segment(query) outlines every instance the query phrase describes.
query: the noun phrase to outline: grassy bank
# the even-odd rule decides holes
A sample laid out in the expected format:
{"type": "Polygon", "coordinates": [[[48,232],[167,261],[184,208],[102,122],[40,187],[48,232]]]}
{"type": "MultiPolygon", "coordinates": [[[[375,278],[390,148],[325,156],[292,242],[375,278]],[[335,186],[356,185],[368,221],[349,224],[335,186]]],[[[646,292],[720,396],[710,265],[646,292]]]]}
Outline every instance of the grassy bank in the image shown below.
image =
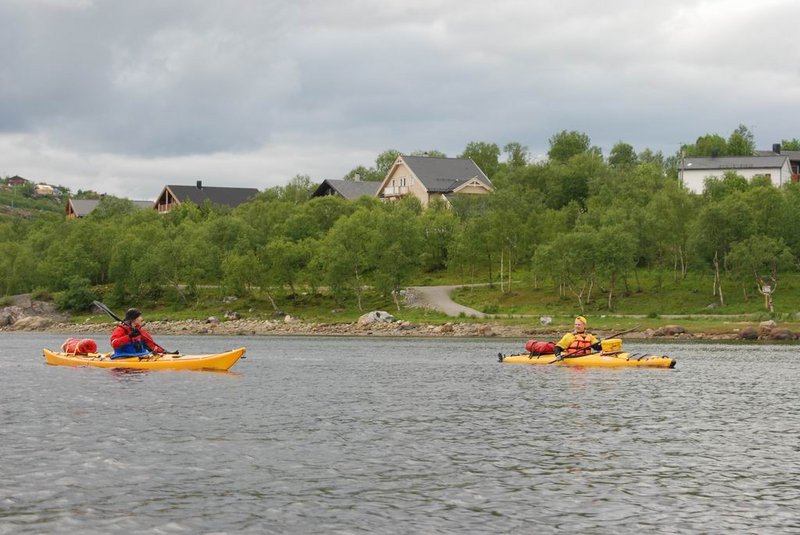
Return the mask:
{"type": "MultiPolygon", "coordinates": [[[[752,282],[745,286],[733,281],[723,282],[725,305],[720,305],[718,297],[712,296],[712,282],[710,274],[706,276],[692,273],[684,279],[674,280],[671,273],[642,270],[617,284],[612,301],[612,309],[608,305],[608,287],[594,287],[590,300],[584,299],[584,313],[591,315],[636,315],[654,318],[671,315],[736,316],[752,320],[765,320],[774,316],[780,319],[795,319],[794,315],[800,312],[800,274],[787,274],[782,276],[774,296],[775,315],[770,315],[765,308],[763,299],[752,282]]],[[[578,299],[568,289],[565,296],[559,296],[558,290],[552,283],[540,281],[535,287],[531,274],[518,274],[510,291],[501,291],[499,284],[458,289],[453,294],[453,299],[462,304],[489,313],[535,315],[571,315],[581,311],[578,299]]]]}
{"type": "MultiPolygon", "coordinates": [[[[404,307],[399,312],[393,301],[368,290],[363,294],[361,311],[353,294],[338,302],[328,293],[288,295],[284,293],[273,293],[278,310],[274,309],[266,294],[256,290],[225,303],[228,293],[215,286],[202,287],[185,303],[168,289],[158,298],[111,306],[121,315],[128,306],[142,308],[148,320],[168,320],[204,319],[214,315],[223,321],[225,313],[236,313],[243,319],[282,319],[286,313],[307,322],[331,324],[355,322],[365,311],[386,310],[399,319],[417,324],[443,324],[449,322],[484,323],[518,328],[530,336],[570,330],[575,315],[581,311],[575,297],[560,297],[552,285],[533,285],[530,274],[518,274],[511,291],[501,292],[499,285],[459,288],[452,296],[458,302],[493,315],[484,319],[465,317],[453,318],[432,310],[404,307]],[[549,316],[553,322],[544,326],[540,321],[541,316],[549,316]]],[[[775,296],[776,314],[770,315],[763,308],[763,300],[756,294],[745,300],[742,290],[729,283],[726,306],[719,306],[710,294],[710,282],[696,275],[676,282],[662,273],[640,272],[637,278],[629,277],[627,291],[623,281],[610,311],[602,288],[596,290],[583,313],[590,318],[590,329],[603,335],[633,328],[642,331],[676,323],[694,334],[727,335],[771,318],[795,332],[800,331],[800,291],[800,276],[793,275],[784,277],[775,296]]],[[[415,281],[414,285],[459,284],[463,280],[452,274],[436,274],[415,281]]],[[[107,318],[83,312],[73,316],[76,322],[107,322],[107,318]]],[[[110,287],[94,289],[101,300],[110,295],[110,287]]]]}

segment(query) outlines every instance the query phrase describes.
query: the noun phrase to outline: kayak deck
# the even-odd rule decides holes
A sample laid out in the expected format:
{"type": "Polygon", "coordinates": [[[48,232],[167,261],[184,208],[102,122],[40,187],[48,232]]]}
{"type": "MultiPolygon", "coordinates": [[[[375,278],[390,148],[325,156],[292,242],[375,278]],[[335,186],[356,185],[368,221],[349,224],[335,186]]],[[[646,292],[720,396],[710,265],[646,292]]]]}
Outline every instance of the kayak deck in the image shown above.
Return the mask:
{"type": "Polygon", "coordinates": [[[143,357],[132,357],[113,359],[109,358],[110,354],[98,353],[91,353],[84,355],[76,355],[43,349],[43,356],[47,364],[63,366],[82,367],[117,368],[152,370],[227,370],[235,364],[246,352],[246,348],[242,347],[225,352],[213,354],[187,355],[173,354],[151,355],[143,357]]]}
{"type": "Polygon", "coordinates": [[[559,366],[619,367],[643,367],[674,368],[676,360],[667,356],[645,355],[634,354],[626,352],[604,353],[600,352],[581,356],[565,356],[561,361],[557,361],[554,354],[531,355],[527,353],[506,356],[498,353],[498,360],[503,363],[530,364],[551,364],[559,366]]]}

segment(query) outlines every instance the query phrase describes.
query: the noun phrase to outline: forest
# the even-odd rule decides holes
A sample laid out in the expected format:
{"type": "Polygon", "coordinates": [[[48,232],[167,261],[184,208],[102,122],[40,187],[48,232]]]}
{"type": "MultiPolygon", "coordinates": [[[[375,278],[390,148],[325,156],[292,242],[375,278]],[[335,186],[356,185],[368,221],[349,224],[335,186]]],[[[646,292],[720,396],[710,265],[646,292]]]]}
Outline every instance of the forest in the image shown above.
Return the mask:
{"type": "MultiPolygon", "coordinates": [[[[619,141],[605,157],[585,133],[564,130],[550,137],[547,157],[535,162],[524,145],[471,142],[459,156],[472,158],[493,182],[495,194],[453,198],[451,206],[436,203],[424,208],[413,198],[390,204],[366,196],[354,202],[334,197],[310,198],[316,184],[307,176],[297,175],[284,186],[268,188],[251,201],[234,209],[186,204],[166,214],[136,209],[130,201],[105,195],[96,210],[83,219],[65,220],[62,212],[42,211],[35,217],[0,216],[0,295],[30,293],[54,298],[61,308],[80,311],[98,297],[120,307],[136,302],[191,310],[209,288],[217,295],[256,296],[274,310],[289,307],[295,300],[325,297],[325,305],[363,311],[366,299],[400,309],[402,289],[409,285],[443,281],[460,284],[489,283],[496,297],[533,289],[576,310],[619,311],[620,298],[632,292],[653,292],[691,277],[702,282],[702,290],[723,312],[733,294],[750,309],[774,311],[781,295],[782,280],[797,273],[800,256],[800,235],[792,225],[800,219],[800,183],[777,187],[767,180],[747,180],[734,173],[706,181],[703,194],[691,193],[678,182],[677,155],[666,156],[619,141]]],[[[708,134],[681,148],[684,155],[724,154],[747,155],[755,151],[752,134],[742,125],[727,137],[708,134]]],[[[373,168],[357,167],[344,178],[379,179],[399,152],[392,150],[379,154],[373,168]]],[[[786,150],[800,150],[800,140],[782,140],[786,150]]]]}

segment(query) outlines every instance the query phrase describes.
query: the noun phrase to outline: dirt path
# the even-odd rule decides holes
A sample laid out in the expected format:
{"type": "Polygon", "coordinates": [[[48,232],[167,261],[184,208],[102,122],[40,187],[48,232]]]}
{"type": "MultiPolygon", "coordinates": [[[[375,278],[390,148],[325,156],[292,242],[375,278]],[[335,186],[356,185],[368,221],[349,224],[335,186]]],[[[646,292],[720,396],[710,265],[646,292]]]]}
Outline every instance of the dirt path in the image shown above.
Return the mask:
{"type": "Polygon", "coordinates": [[[449,297],[453,290],[463,285],[452,285],[450,286],[431,286],[409,287],[407,290],[407,305],[414,307],[427,308],[439,311],[451,316],[456,317],[462,314],[479,318],[483,318],[488,316],[480,311],[458,304],[449,297]]]}

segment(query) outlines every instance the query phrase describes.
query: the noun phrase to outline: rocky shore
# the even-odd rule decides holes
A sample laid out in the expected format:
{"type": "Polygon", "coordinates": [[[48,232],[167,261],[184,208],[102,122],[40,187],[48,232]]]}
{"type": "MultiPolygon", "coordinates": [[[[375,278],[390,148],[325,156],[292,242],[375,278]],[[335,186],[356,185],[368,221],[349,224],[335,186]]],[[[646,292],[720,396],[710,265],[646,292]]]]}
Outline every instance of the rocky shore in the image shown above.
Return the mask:
{"type": "MultiPolygon", "coordinates": [[[[552,340],[564,333],[545,326],[510,326],[488,323],[449,322],[442,324],[418,324],[396,319],[385,311],[373,311],[350,323],[311,323],[289,316],[271,319],[233,318],[218,319],[214,317],[202,320],[148,321],[148,330],[157,335],[194,335],[257,336],[280,335],[429,337],[493,337],[552,340]]],[[[50,302],[22,302],[0,309],[0,331],[33,331],[63,333],[73,336],[111,331],[115,323],[76,323],[57,311],[50,302]]],[[[795,340],[800,338],[800,334],[779,326],[771,320],[725,333],[693,333],[678,325],[666,325],[657,329],[648,329],[626,333],[625,339],[640,339],[661,338],[697,340],[795,340]]],[[[601,337],[607,334],[600,331],[596,335],[601,337]]]]}

